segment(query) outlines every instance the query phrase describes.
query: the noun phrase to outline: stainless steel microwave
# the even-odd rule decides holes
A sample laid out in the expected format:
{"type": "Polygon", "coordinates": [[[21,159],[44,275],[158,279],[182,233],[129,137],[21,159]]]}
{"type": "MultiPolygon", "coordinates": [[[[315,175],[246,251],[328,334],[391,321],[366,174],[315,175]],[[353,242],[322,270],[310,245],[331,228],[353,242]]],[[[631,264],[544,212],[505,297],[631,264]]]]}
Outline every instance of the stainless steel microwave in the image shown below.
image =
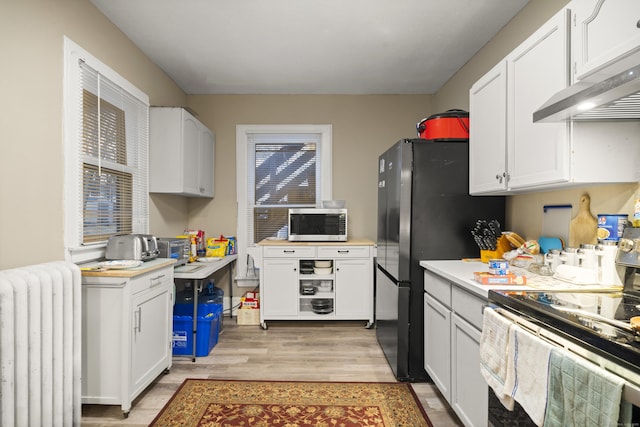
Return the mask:
{"type": "Polygon", "coordinates": [[[289,241],[347,241],[347,209],[306,208],[288,209],[288,221],[289,241]]]}

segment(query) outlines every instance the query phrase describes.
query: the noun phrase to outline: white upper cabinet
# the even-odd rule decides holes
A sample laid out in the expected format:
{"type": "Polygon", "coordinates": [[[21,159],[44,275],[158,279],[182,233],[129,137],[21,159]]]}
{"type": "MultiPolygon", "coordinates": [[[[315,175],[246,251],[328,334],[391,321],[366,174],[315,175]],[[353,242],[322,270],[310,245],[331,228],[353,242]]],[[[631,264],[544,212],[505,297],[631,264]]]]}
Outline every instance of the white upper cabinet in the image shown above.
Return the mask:
{"type": "Polygon", "coordinates": [[[177,107],[151,107],[150,115],[150,193],[167,193],[187,196],[204,197],[214,197],[214,158],[215,142],[213,133],[191,114],[183,108],[177,107]]]}
{"type": "MultiPolygon", "coordinates": [[[[624,8],[615,1],[605,2],[578,0],[556,14],[475,83],[470,90],[470,151],[469,186],[471,195],[510,194],[610,183],[638,182],[640,178],[640,121],[533,122],[533,113],[553,96],[571,84],[572,50],[577,38],[588,36],[590,45],[597,38],[595,34],[573,34],[575,20],[580,14],[581,7],[575,12],[569,7],[591,4],[590,17],[596,4],[601,4],[600,13],[615,4],[618,16],[624,8]]],[[[617,56],[606,48],[608,42],[602,42],[600,50],[610,57],[617,56]]],[[[606,26],[616,30],[615,18],[607,18],[606,26]]],[[[637,10],[639,6],[635,6],[629,10],[637,10]]],[[[619,41],[624,37],[615,35],[619,41]]],[[[606,32],[600,28],[604,38],[606,32]]]]}
{"type": "Polygon", "coordinates": [[[533,123],[532,113],[553,95],[569,85],[569,47],[568,34],[569,12],[564,10],[557,14],[540,28],[507,57],[507,128],[508,186],[511,190],[538,185],[566,181],[569,177],[569,125],[565,123],[533,123]]]}
{"type": "Polygon", "coordinates": [[[533,124],[532,113],[552,95],[569,84],[568,28],[569,12],[562,10],[472,86],[470,90],[470,194],[498,194],[521,188],[566,180],[569,173],[567,164],[569,127],[566,123],[533,124]]]}
{"type": "Polygon", "coordinates": [[[470,194],[500,191],[506,190],[507,186],[506,154],[506,136],[507,100],[506,96],[507,78],[507,70],[506,61],[503,60],[473,85],[470,91],[470,139],[469,150],[470,194]]]}
{"type": "Polygon", "coordinates": [[[580,80],[591,76],[596,77],[605,77],[624,71],[629,68],[640,63],[640,0],[575,0],[569,4],[572,14],[572,48],[574,63],[574,80],[580,80]]]}

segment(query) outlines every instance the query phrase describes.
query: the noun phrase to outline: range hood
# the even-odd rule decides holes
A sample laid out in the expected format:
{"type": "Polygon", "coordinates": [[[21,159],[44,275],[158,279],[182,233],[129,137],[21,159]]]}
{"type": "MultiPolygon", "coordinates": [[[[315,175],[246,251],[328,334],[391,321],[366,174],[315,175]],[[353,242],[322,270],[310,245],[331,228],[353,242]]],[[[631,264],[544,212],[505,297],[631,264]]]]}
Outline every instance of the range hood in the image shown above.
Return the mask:
{"type": "Polygon", "coordinates": [[[636,119],[640,119],[640,64],[625,71],[603,80],[597,81],[582,80],[554,95],[533,114],[533,122],[560,122],[558,121],[636,119]]]}

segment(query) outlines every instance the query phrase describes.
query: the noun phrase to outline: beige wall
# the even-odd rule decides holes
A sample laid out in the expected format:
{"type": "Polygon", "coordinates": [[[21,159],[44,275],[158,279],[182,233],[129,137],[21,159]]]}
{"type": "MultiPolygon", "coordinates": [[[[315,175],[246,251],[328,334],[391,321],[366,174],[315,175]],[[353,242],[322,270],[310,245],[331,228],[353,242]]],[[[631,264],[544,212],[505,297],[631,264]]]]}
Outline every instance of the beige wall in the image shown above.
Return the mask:
{"type": "MultiPolygon", "coordinates": [[[[64,259],[63,240],[63,107],[63,35],[67,36],[149,95],[151,104],[185,105],[187,96],[87,0],[27,0],[23,1],[2,1],[0,5],[0,51],[2,55],[0,70],[0,92],[2,99],[0,106],[0,205],[0,269],[54,260],[64,259]]],[[[187,216],[186,208],[178,215],[187,216]]]]}
{"type": "Polygon", "coordinates": [[[189,97],[189,106],[197,112],[201,120],[216,133],[215,186],[216,196],[213,201],[189,199],[189,226],[202,229],[212,234],[236,234],[236,185],[235,168],[236,124],[331,124],[333,139],[333,199],[344,199],[349,210],[349,234],[355,238],[376,239],[377,185],[377,162],[379,154],[400,138],[416,136],[415,124],[432,113],[432,95],[408,96],[348,96],[288,95],[280,96],[258,95],[211,95],[189,97]]]}

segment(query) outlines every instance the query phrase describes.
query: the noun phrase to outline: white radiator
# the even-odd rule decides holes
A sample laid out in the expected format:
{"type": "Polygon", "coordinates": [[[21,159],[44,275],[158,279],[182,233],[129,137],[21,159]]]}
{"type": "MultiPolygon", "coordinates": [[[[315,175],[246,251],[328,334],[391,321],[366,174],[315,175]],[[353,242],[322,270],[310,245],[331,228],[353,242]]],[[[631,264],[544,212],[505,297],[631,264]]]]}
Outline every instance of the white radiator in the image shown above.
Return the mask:
{"type": "Polygon", "coordinates": [[[26,267],[0,271],[0,426],[79,426],[81,415],[81,277],[79,268],[74,264],[66,262],[51,262],[26,267]]]}

